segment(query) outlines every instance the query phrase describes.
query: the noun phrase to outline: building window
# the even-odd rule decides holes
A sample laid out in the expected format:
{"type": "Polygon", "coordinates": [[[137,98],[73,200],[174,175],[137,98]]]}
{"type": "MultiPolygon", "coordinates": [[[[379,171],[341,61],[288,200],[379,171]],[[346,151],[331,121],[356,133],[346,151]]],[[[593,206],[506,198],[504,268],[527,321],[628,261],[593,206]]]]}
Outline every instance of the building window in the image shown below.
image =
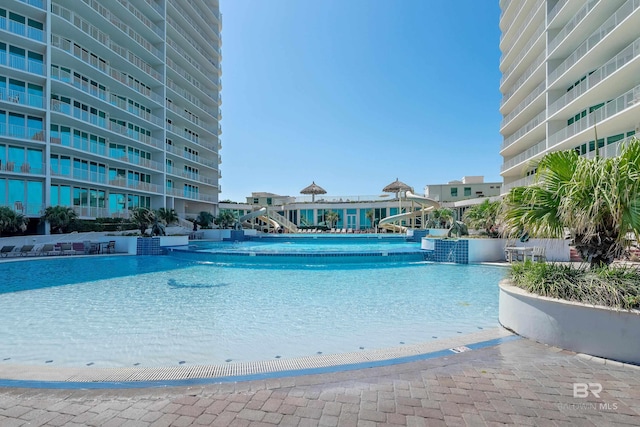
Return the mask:
{"type": "Polygon", "coordinates": [[[469,187],[464,187],[464,196],[471,196],[471,188],[469,187]]]}
{"type": "Polygon", "coordinates": [[[458,197],[458,188],[452,188],[451,187],[450,192],[451,197],[458,197]]]}

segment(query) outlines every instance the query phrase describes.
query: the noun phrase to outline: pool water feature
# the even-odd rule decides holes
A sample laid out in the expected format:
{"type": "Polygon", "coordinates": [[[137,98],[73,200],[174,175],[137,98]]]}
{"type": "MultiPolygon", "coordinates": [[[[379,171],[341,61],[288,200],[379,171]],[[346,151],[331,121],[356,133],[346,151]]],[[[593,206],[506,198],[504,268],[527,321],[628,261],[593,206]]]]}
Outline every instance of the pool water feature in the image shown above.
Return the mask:
{"type": "Polygon", "coordinates": [[[172,256],[138,256],[43,259],[1,264],[0,310],[0,363],[47,366],[101,367],[170,366],[226,363],[329,354],[407,345],[455,336],[497,326],[498,281],[504,276],[505,269],[476,265],[449,265],[422,263],[385,263],[301,266],[289,263],[229,265],[223,263],[194,261],[172,256]]]}
{"type": "Polygon", "coordinates": [[[192,242],[188,247],[171,248],[172,255],[189,259],[204,261],[238,263],[273,263],[276,256],[278,262],[306,264],[393,262],[424,262],[427,252],[421,249],[419,243],[407,241],[404,236],[358,235],[348,236],[293,236],[283,236],[265,237],[253,240],[237,242],[192,242]]]}

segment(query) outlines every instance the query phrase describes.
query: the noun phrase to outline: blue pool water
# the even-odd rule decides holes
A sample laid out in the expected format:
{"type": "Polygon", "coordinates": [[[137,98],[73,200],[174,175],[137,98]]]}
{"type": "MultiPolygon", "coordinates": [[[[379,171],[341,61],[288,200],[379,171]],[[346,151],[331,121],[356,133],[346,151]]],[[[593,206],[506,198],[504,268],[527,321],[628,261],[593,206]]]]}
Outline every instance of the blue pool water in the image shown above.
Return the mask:
{"type": "Polygon", "coordinates": [[[291,264],[322,265],[327,264],[386,262],[420,262],[425,260],[425,251],[420,249],[420,243],[414,242],[407,242],[404,237],[398,236],[390,237],[375,235],[357,235],[346,237],[316,235],[290,237],[286,236],[268,237],[248,241],[234,242],[193,242],[187,247],[180,247],[173,250],[172,255],[190,259],[205,261],[236,263],[273,263],[274,255],[281,261],[291,264]]]}
{"type": "Polygon", "coordinates": [[[422,263],[367,263],[305,267],[288,264],[230,266],[213,262],[200,262],[172,256],[138,257],[69,257],[0,264],[0,362],[49,366],[83,366],[106,367],[137,366],[176,366],[182,364],[214,364],[229,361],[251,361],[365,350],[430,341],[498,326],[498,283],[506,271],[500,268],[476,265],[453,265],[422,263]]]}

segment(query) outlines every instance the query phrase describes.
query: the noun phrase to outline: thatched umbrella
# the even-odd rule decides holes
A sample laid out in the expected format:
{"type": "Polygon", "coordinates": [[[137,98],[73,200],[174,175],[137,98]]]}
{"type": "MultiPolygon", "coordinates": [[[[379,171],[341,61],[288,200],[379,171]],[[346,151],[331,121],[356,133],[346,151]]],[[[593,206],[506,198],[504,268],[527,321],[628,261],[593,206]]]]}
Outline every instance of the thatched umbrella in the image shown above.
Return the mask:
{"type": "Polygon", "coordinates": [[[384,192],[391,193],[395,193],[397,197],[398,195],[401,191],[411,191],[412,189],[413,188],[397,179],[396,180],[385,187],[384,187],[382,191],[384,192]]]}
{"type": "Polygon", "coordinates": [[[319,186],[313,181],[312,184],[305,188],[300,191],[301,194],[311,194],[312,196],[312,202],[316,201],[315,200],[315,195],[318,194],[326,194],[326,190],[319,186]]]}
{"type": "Polygon", "coordinates": [[[402,211],[402,205],[400,196],[400,192],[404,191],[404,192],[412,190],[412,187],[402,182],[397,179],[383,188],[383,192],[391,193],[395,193],[398,199],[399,203],[399,213],[403,212],[402,211]]]}

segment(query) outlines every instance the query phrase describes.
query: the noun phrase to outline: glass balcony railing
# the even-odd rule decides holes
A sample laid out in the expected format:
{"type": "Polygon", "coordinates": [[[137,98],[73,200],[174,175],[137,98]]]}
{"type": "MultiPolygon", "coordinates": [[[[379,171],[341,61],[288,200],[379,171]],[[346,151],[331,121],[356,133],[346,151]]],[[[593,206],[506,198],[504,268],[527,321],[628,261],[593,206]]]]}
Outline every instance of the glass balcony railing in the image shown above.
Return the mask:
{"type": "Polygon", "coordinates": [[[529,148],[525,151],[505,161],[501,167],[501,173],[508,169],[521,163],[531,158],[546,149],[546,138],[533,146],[529,148]]]}
{"type": "Polygon", "coordinates": [[[32,94],[20,91],[6,89],[4,88],[0,88],[0,101],[9,102],[32,107],[41,108],[45,108],[44,99],[42,95],[32,94]]]}
{"type": "Polygon", "coordinates": [[[541,112],[524,126],[522,127],[516,132],[504,140],[501,149],[503,149],[511,145],[533,129],[542,123],[543,123],[546,117],[546,110],[544,110],[541,112]]]}
{"type": "Polygon", "coordinates": [[[578,25],[588,14],[601,0],[591,0],[581,8],[572,18],[550,42],[548,48],[548,52],[553,52],[558,45],[567,37],[569,33],[575,29],[578,25]]]}
{"type": "Polygon", "coordinates": [[[608,77],[625,65],[635,59],[640,55],[640,37],[624,49],[620,53],[610,60],[604,65],[590,74],[579,84],[575,86],[561,97],[549,106],[549,114],[551,115],[562,109],[571,102],[608,77]]]}
{"type": "Polygon", "coordinates": [[[548,139],[550,148],[575,135],[621,112],[626,109],[631,107],[640,102],[640,84],[611,101],[606,103],[604,106],[588,114],[584,117],[550,136],[548,139]]]}
{"type": "Polygon", "coordinates": [[[34,141],[44,141],[44,136],[45,134],[43,128],[36,128],[23,126],[13,125],[8,125],[5,123],[0,123],[0,135],[15,138],[26,139],[34,141]]]}
{"type": "Polygon", "coordinates": [[[20,23],[4,17],[0,17],[0,29],[5,30],[20,36],[26,37],[35,41],[44,42],[45,38],[44,31],[40,29],[20,23]]]}
{"type": "Polygon", "coordinates": [[[640,7],[640,0],[628,0],[608,19],[595,31],[564,61],[556,68],[550,72],[548,80],[550,85],[554,83],[557,79],[573,66],[577,62],[586,55],[622,22],[640,7]]]}
{"type": "Polygon", "coordinates": [[[44,66],[42,62],[11,54],[8,55],[5,51],[0,51],[0,65],[7,66],[11,68],[28,72],[42,76],[44,76],[44,66]]]}

